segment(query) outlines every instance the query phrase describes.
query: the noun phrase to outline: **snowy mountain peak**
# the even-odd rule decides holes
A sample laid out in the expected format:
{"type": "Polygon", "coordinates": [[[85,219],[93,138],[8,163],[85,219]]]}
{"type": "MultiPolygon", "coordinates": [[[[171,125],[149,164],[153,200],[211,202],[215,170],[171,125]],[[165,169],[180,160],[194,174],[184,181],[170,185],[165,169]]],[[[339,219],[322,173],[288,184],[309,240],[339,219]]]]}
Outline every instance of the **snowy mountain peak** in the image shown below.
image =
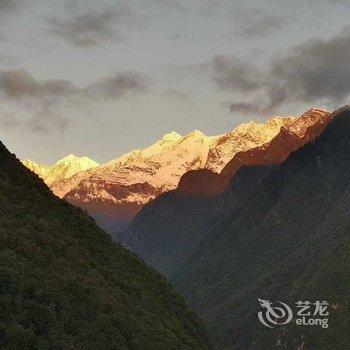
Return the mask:
{"type": "Polygon", "coordinates": [[[181,139],[182,137],[181,135],[174,131],[173,131],[169,133],[166,133],[161,139],[161,140],[168,141],[177,141],[181,139]]]}
{"type": "Polygon", "coordinates": [[[81,157],[78,157],[73,154],[71,154],[56,162],[55,165],[72,163],[76,163],[80,164],[83,169],[81,170],[89,169],[89,168],[98,166],[99,164],[93,160],[85,156],[81,157]]]}
{"type": "Polygon", "coordinates": [[[189,137],[199,138],[197,137],[202,138],[207,138],[207,137],[204,133],[199,130],[196,129],[192,131],[185,135],[185,138],[191,138],[189,137]]]}
{"type": "Polygon", "coordinates": [[[54,182],[62,180],[71,177],[79,172],[88,170],[96,167],[100,164],[87,157],[77,157],[71,154],[58,161],[52,166],[42,165],[29,160],[23,160],[22,163],[28,168],[34,172],[40,177],[49,185],[53,184],[54,182]]]}
{"type": "Polygon", "coordinates": [[[22,161],[26,166],[38,174],[51,188],[54,193],[72,203],[85,208],[95,217],[109,216],[114,219],[130,220],[142,206],[162,193],[176,188],[182,176],[189,171],[198,170],[205,168],[219,174],[235,155],[265,145],[281,132],[292,134],[300,138],[306,133],[309,127],[327,117],[323,111],[317,110],[311,110],[298,117],[274,117],[264,122],[256,122],[252,121],[239,125],[233,130],[225,134],[214,136],[207,136],[199,130],[192,131],[183,136],[174,131],[167,133],[150,146],[143,149],[136,149],[107,163],[100,165],[86,157],[77,157],[71,154],[59,161],[53,166],[46,166],[27,161],[22,161]]]}
{"type": "Polygon", "coordinates": [[[77,157],[73,154],[69,154],[69,155],[57,161],[56,164],[57,164],[65,162],[70,162],[75,160],[79,158],[77,157]]]}

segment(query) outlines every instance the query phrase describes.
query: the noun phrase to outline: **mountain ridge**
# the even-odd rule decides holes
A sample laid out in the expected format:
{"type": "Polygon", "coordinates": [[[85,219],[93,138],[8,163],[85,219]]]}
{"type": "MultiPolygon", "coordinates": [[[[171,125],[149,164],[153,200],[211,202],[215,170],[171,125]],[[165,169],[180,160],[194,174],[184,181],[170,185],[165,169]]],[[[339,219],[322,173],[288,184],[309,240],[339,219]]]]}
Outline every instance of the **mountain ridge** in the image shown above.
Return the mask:
{"type": "Polygon", "coordinates": [[[27,168],[0,143],[0,225],[1,229],[0,258],[0,348],[12,349],[136,349],[140,348],[159,349],[173,349],[210,348],[205,329],[196,315],[167,281],[120,244],[112,242],[109,236],[82,210],[53,195],[41,179],[27,168]]]}
{"type": "Polygon", "coordinates": [[[228,185],[229,182],[240,167],[250,165],[270,165],[276,163],[280,163],[286,159],[290,153],[309,141],[317,137],[330,121],[330,113],[324,110],[315,108],[307,111],[298,118],[289,118],[280,128],[279,132],[266,143],[256,147],[249,148],[245,151],[238,152],[230,159],[219,173],[214,172],[209,169],[202,169],[185,173],[180,180],[177,190],[188,195],[197,195],[213,197],[222,193],[228,185]]]}
{"type": "MultiPolygon", "coordinates": [[[[182,136],[174,131],[166,134],[152,145],[143,149],[136,149],[128,153],[106,163],[90,167],[84,171],[77,171],[72,177],[63,177],[56,181],[47,182],[55,194],[65,199],[71,203],[87,210],[92,216],[96,218],[102,227],[113,233],[124,228],[144,205],[153,200],[161,194],[179,187],[180,190],[186,187],[186,179],[191,175],[191,171],[206,172],[211,176],[218,178],[223,190],[228,184],[230,177],[226,176],[224,181],[216,174],[225,172],[231,160],[239,155],[257,147],[262,147],[276,136],[284,125],[304,123],[302,117],[273,117],[262,123],[250,122],[239,125],[233,130],[225,134],[214,136],[207,136],[197,129],[182,136]]],[[[206,189],[215,189],[214,183],[209,185],[206,189]]],[[[34,171],[41,172],[37,167],[31,167],[34,171]]],[[[194,189],[193,181],[188,186],[194,189]]],[[[199,185],[202,180],[195,180],[199,185]]]]}
{"type": "Polygon", "coordinates": [[[207,232],[207,228],[219,217],[231,215],[243,206],[257,184],[273,170],[277,165],[282,163],[291,153],[317,137],[331,120],[331,113],[313,109],[308,111],[301,116],[303,124],[297,119],[290,119],[274,138],[262,146],[250,149],[244,152],[240,152],[228,163],[220,174],[215,173],[208,169],[203,169],[189,172],[183,175],[178,186],[175,190],[163,194],[142,208],[125,230],[116,235],[116,239],[129,247],[150,265],[171,279],[176,270],[193,251],[199,247],[207,232]]]}
{"type": "MultiPolygon", "coordinates": [[[[59,160],[53,165],[48,165],[40,164],[30,160],[25,159],[21,162],[28,168],[39,175],[49,186],[55,189],[55,182],[64,180],[69,178],[75,175],[79,172],[81,172],[97,167],[99,164],[93,160],[85,156],[81,157],[78,157],[70,153],[69,155],[59,160]]],[[[55,193],[58,195],[60,193],[55,193]]]]}
{"type": "Polygon", "coordinates": [[[255,347],[259,349],[300,348],[327,350],[331,348],[341,350],[349,347],[349,338],[341,335],[349,333],[348,314],[349,287],[348,276],[349,271],[350,223],[349,219],[350,201],[350,144],[348,135],[350,131],[350,106],[334,111],[331,121],[319,137],[294,152],[275,170],[261,181],[244,206],[237,212],[216,222],[211,228],[201,246],[182,266],[172,280],[202,316],[214,326],[219,344],[235,349],[255,347]],[[258,298],[269,300],[281,300],[291,305],[300,300],[325,300],[329,302],[329,328],[311,327],[296,327],[292,324],[272,330],[264,328],[258,321],[257,316],[259,309],[258,298]]]}

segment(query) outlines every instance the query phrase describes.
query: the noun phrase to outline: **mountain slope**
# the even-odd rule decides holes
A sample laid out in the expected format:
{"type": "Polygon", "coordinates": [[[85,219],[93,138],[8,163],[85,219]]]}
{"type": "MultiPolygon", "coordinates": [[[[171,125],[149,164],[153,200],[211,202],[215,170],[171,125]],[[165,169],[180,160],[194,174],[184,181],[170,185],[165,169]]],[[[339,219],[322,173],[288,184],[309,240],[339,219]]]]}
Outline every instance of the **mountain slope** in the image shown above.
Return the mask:
{"type": "Polygon", "coordinates": [[[240,125],[232,131],[219,137],[214,146],[210,149],[205,168],[217,173],[220,173],[226,165],[237,153],[246,151],[262,145],[272,140],[280,131],[281,127],[299,119],[296,117],[275,117],[270,119],[265,123],[257,123],[253,121],[240,125]]]}
{"type": "Polygon", "coordinates": [[[204,166],[206,161],[210,145],[214,142],[215,137],[208,137],[198,131],[194,131],[183,137],[174,132],[165,135],[153,145],[143,150],[136,150],[115,160],[102,165],[95,169],[84,178],[63,197],[69,202],[87,209],[98,221],[103,226],[112,230],[127,224],[142,206],[165,191],[176,187],[182,174],[190,169],[196,169],[204,166]]]}
{"type": "Polygon", "coordinates": [[[181,179],[177,190],[187,195],[206,196],[212,197],[221,194],[226,188],[229,182],[236,173],[242,166],[253,165],[269,165],[283,162],[289,155],[292,152],[299,148],[319,135],[330,121],[330,113],[319,109],[311,109],[306,112],[297,118],[285,118],[284,122],[274,137],[267,140],[267,142],[257,146],[248,148],[244,151],[240,151],[234,154],[233,158],[228,162],[219,174],[205,169],[187,172],[181,179]]]}
{"type": "MultiPolygon", "coordinates": [[[[174,131],[165,135],[153,145],[142,150],[138,149],[109,162],[85,171],[81,171],[70,177],[61,177],[56,181],[46,181],[57,196],[63,197],[71,203],[84,208],[98,221],[101,226],[107,229],[112,233],[126,226],[140,209],[147,203],[163,193],[176,188],[182,175],[192,170],[207,169],[216,173],[220,172],[231,158],[237,154],[263,145],[278,134],[282,126],[299,119],[292,117],[285,118],[275,117],[264,123],[251,122],[237,126],[234,130],[224,135],[207,136],[196,129],[183,137],[174,131]]],[[[34,167],[30,162],[28,166],[39,173],[43,171],[39,166],[34,167]]]]}
{"type": "Polygon", "coordinates": [[[126,230],[116,235],[116,240],[123,243],[135,252],[145,261],[170,279],[180,266],[189,258],[191,253],[197,248],[206,235],[207,231],[216,220],[233,212],[243,206],[248,197],[255,188],[258,182],[273,170],[275,166],[265,167],[250,167],[241,169],[233,179],[225,192],[220,196],[212,198],[197,196],[187,196],[175,190],[162,195],[144,207],[131,223],[126,230]]]}
{"type": "Polygon", "coordinates": [[[299,346],[304,349],[346,349],[350,347],[348,335],[350,331],[348,319],[350,295],[349,289],[350,257],[350,108],[346,107],[335,112],[331,123],[314,143],[310,143],[294,153],[274,172],[265,178],[242,209],[233,215],[215,224],[200,247],[172,280],[201,314],[215,328],[219,343],[235,349],[277,349],[281,348],[294,349],[299,346]],[[280,300],[292,305],[299,300],[325,300],[330,303],[329,328],[313,327],[297,327],[291,324],[274,330],[267,329],[258,322],[257,315],[259,309],[258,298],[270,300],[280,300]]]}
{"type": "Polygon", "coordinates": [[[127,245],[149,264],[170,278],[177,269],[200,243],[206,235],[211,223],[231,214],[238,209],[242,207],[258,183],[274,169],[274,165],[282,162],[293,151],[320,134],[330,120],[330,113],[318,110],[310,110],[298,118],[285,121],[278,134],[264,145],[236,153],[232,160],[228,163],[220,174],[213,173],[207,169],[188,173],[183,176],[177,189],[161,196],[143,208],[133,220],[126,231],[118,235],[117,240],[127,245]]]}
{"type": "Polygon", "coordinates": [[[66,157],[60,160],[51,166],[44,165],[38,164],[30,160],[23,160],[22,163],[28,168],[34,172],[45,181],[46,184],[52,188],[54,193],[62,198],[63,193],[58,192],[56,189],[57,185],[55,183],[69,178],[78,173],[97,167],[99,164],[92,160],[87,157],[77,157],[71,154],[66,157]]]}
{"type": "Polygon", "coordinates": [[[133,254],[118,244],[112,243],[109,237],[81,210],[54,196],[39,178],[27,169],[0,144],[0,334],[0,347],[8,349],[178,349],[208,348],[204,330],[195,314],[185,304],[183,300],[163,277],[148,267],[133,254]]]}

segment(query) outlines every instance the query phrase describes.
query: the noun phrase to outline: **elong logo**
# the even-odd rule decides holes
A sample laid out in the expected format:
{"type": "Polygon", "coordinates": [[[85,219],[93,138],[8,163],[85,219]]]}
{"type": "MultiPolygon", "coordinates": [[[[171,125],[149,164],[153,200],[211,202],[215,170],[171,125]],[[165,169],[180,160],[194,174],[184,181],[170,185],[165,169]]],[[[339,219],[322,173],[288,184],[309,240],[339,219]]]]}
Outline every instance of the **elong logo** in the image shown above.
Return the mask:
{"type": "Polygon", "coordinates": [[[293,317],[293,313],[291,309],[288,305],[284,303],[279,301],[275,307],[272,302],[262,299],[258,299],[261,305],[264,309],[264,311],[260,311],[258,314],[259,321],[265,326],[270,328],[274,328],[274,326],[279,325],[283,325],[287,324],[291,321],[293,317]]]}
{"type": "MultiPolygon", "coordinates": [[[[298,301],[294,304],[298,310],[294,313],[298,316],[295,320],[295,324],[298,326],[320,326],[323,328],[328,328],[328,317],[329,313],[327,309],[330,304],[326,301],[317,301],[313,302],[307,301],[298,301]]],[[[268,300],[258,298],[259,303],[264,310],[258,312],[258,319],[263,325],[269,328],[273,328],[276,326],[281,326],[290,323],[293,319],[293,312],[290,306],[280,301],[274,303],[268,300]]]]}

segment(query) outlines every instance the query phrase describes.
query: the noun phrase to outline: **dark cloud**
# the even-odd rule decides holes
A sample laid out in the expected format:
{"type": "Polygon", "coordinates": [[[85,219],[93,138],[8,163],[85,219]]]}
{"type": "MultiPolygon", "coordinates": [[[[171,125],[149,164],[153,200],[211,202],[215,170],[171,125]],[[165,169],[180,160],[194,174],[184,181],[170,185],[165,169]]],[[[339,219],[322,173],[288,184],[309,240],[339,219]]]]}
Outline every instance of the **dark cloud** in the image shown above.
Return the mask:
{"type": "Polygon", "coordinates": [[[115,100],[132,95],[146,92],[150,85],[149,80],[145,77],[136,72],[128,71],[117,73],[106,78],[95,81],[84,87],[79,87],[65,80],[37,80],[28,72],[24,70],[10,70],[8,71],[0,70],[0,102],[4,105],[12,103],[15,109],[24,111],[27,117],[24,121],[20,119],[13,113],[6,113],[0,110],[0,124],[4,127],[8,128],[13,127],[23,127],[35,133],[44,133],[50,130],[60,131],[64,131],[69,124],[69,119],[65,114],[66,108],[70,103],[77,104],[82,103],[85,105],[87,100],[95,100],[106,99],[115,100]]]}
{"type": "Polygon", "coordinates": [[[264,83],[264,77],[263,73],[253,66],[238,59],[234,57],[230,57],[221,55],[218,55],[213,58],[212,62],[212,66],[214,71],[213,80],[222,90],[243,91],[245,92],[254,91],[257,89],[262,87],[264,83]]]}
{"type": "Polygon", "coordinates": [[[101,12],[88,12],[66,19],[52,18],[48,19],[49,31],[75,47],[86,47],[95,46],[104,42],[114,40],[121,40],[123,37],[121,26],[125,18],[131,16],[127,9],[123,9],[118,11],[109,9],[101,12]]]}
{"type": "Polygon", "coordinates": [[[36,82],[30,74],[23,70],[14,70],[10,71],[2,71],[0,74],[0,90],[6,97],[17,98],[24,96],[30,96],[37,95],[41,87],[40,83],[36,82]]]}
{"type": "Polygon", "coordinates": [[[340,34],[328,40],[321,39],[308,41],[292,49],[285,54],[272,60],[269,69],[264,71],[241,62],[234,58],[220,56],[213,59],[212,65],[214,72],[213,79],[220,88],[237,94],[236,99],[229,104],[231,112],[254,113],[267,113],[278,112],[284,103],[315,104],[320,104],[334,107],[345,103],[350,94],[350,33],[347,29],[340,34]]]}
{"type": "Polygon", "coordinates": [[[18,4],[18,0],[0,0],[0,14],[4,14],[5,13],[13,10],[17,8],[18,4]]]}
{"type": "Polygon", "coordinates": [[[89,85],[85,90],[90,96],[97,96],[107,98],[118,98],[137,93],[142,93],[147,91],[150,83],[148,79],[142,75],[136,72],[130,71],[126,71],[118,73],[111,76],[97,81],[89,85]]]}
{"type": "Polygon", "coordinates": [[[64,80],[48,80],[42,81],[34,79],[30,73],[24,70],[7,70],[9,71],[0,70],[0,93],[5,97],[17,100],[30,97],[35,98],[49,97],[52,96],[57,98],[62,97],[69,96],[78,92],[79,92],[79,88],[78,88],[69,82],[64,80]]]}
{"type": "Polygon", "coordinates": [[[271,86],[270,97],[271,105],[279,105],[289,99],[304,102],[312,102],[318,100],[326,100],[332,103],[341,103],[350,94],[350,68],[349,64],[350,58],[350,31],[347,31],[329,40],[311,40],[295,48],[287,55],[277,58],[272,62],[271,75],[277,81],[271,86]]]}
{"type": "Polygon", "coordinates": [[[263,101],[257,102],[258,101],[254,101],[252,102],[232,102],[228,103],[229,108],[230,112],[235,113],[239,113],[244,115],[247,114],[254,114],[259,113],[264,114],[272,112],[272,111],[263,101]]]}
{"type": "Polygon", "coordinates": [[[87,86],[81,88],[65,80],[37,80],[28,72],[24,70],[16,70],[0,71],[0,94],[5,98],[10,98],[14,100],[19,100],[29,98],[46,99],[61,99],[70,97],[101,98],[117,99],[132,94],[145,92],[148,88],[150,84],[149,80],[145,77],[137,72],[131,71],[126,71],[117,73],[105,78],[91,83],[87,86]]]}
{"type": "Polygon", "coordinates": [[[257,15],[252,14],[249,16],[244,16],[238,17],[237,21],[237,25],[236,29],[235,34],[240,36],[245,39],[256,37],[264,37],[277,30],[279,30],[286,24],[286,20],[281,17],[270,15],[257,15]]]}

